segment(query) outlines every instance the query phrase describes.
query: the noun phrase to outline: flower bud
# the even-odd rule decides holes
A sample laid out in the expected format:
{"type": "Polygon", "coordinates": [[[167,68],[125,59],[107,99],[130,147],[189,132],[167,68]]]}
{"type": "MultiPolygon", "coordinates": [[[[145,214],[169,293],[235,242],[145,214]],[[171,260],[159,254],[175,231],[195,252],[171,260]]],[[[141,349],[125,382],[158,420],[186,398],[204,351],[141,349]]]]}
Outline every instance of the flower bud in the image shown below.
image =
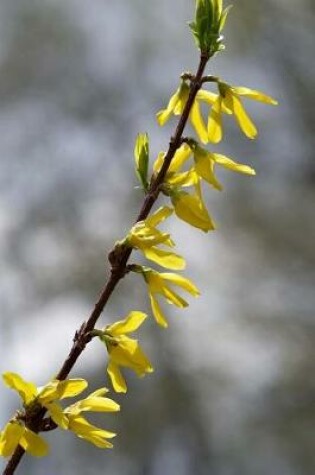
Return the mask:
{"type": "Polygon", "coordinates": [[[223,10],[223,0],[196,0],[196,4],[195,21],[191,22],[189,25],[192,31],[197,45],[203,54],[205,53],[211,56],[217,52],[224,49],[224,45],[222,44],[223,38],[221,32],[223,29],[230,6],[223,10]]]}
{"type": "Polygon", "coordinates": [[[139,133],[136,140],[134,152],[135,162],[135,168],[137,176],[145,192],[148,188],[148,174],[149,152],[149,141],[148,134],[144,133],[144,134],[139,133]]]}

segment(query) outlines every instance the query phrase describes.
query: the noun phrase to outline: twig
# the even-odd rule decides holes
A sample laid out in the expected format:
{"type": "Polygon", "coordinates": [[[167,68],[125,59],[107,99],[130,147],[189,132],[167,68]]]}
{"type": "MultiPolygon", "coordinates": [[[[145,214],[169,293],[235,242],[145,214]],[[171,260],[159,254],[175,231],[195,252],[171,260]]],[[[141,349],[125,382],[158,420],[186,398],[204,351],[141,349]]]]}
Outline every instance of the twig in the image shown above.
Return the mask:
{"type": "MultiPolygon", "coordinates": [[[[118,250],[114,248],[108,255],[111,266],[111,274],[88,320],[82,324],[80,328],[75,334],[73,345],[65,361],[56,376],[57,380],[65,380],[68,376],[87,344],[92,339],[90,334],[103,311],[110,297],[120,280],[125,276],[128,271],[127,266],[128,261],[132,252],[132,248],[123,247],[118,250]]],[[[151,183],[138,216],[136,222],[146,219],[159,195],[161,186],[175,153],[182,143],[182,135],[188,119],[193,104],[198,91],[201,87],[203,80],[203,74],[207,63],[210,58],[209,54],[201,53],[200,60],[197,72],[195,76],[191,76],[190,93],[174,134],[170,141],[168,150],[165,156],[163,164],[157,176],[151,183]]],[[[25,452],[23,448],[18,446],[8,462],[8,463],[2,475],[13,475],[21,460],[25,452]]],[[[35,432],[41,431],[46,410],[40,408],[37,413],[33,414],[28,421],[28,426],[35,432]]]]}

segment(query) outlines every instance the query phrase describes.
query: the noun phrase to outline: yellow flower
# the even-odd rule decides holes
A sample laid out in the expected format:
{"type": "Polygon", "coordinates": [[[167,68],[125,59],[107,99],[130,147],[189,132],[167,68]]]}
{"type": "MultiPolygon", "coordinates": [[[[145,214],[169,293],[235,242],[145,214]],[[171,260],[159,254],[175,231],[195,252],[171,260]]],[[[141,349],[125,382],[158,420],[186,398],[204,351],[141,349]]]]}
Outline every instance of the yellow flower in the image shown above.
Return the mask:
{"type": "Polygon", "coordinates": [[[202,198],[200,185],[198,181],[195,187],[196,191],[194,194],[190,194],[184,191],[175,189],[171,191],[170,195],[172,203],[174,207],[176,215],[182,220],[195,227],[207,232],[215,229],[215,225],[208,212],[202,198]]]}
{"type": "MultiPolygon", "coordinates": [[[[43,387],[38,388],[32,383],[24,381],[20,376],[14,373],[5,373],[3,377],[6,384],[19,393],[24,403],[25,408],[31,410],[33,406],[46,407],[52,420],[63,429],[72,431],[80,437],[85,439],[100,447],[108,448],[113,446],[106,439],[116,436],[112,432],[106,431],[90,424],[80,413],[88,411],[95,412],[115,412],[121,409],[119,405],[111,399],[103,397],[108,391],[106,388],[102,388],[92,393],[88,397],[73,404],[65,409],[63,409],[54,401],[76,396],[81,393],[87,386],[87,382],[82,379],[72,379],[63,381],[53,380],[43,387]]],[[[48,446],[44,440],[38,435],[25,426],[22,420],[23,415],[18,415],[16,418],[11,420],[0,434],[0,455],[5,456],[11,456],[18,444],[32,455],[37,456],[43,456],[48,454],[48,446]]]]}
{"type": "MultiPolygon", "coordinates": [[[[189,96],[190,89],[188,84],[184,81],[182,81],[179,87],[173,95],[172,95],[166,108],[161,110],[157,114],[157,120],[160,126],[163,126],[170,118],[172,114],[177,115],[181,115],[183,111],[189,96]]],[[[208,143],[208,135],[206,127],[203,120],[198,100],[196,98],[192,106],[191,111],[189,116],[191,123],[197,134],[201,142],[208,143]]]]}
{"type": "MultiPolygon", "coordinates": [[[[169,186],[169,190],[175,190],[176,196],[176,187],[198,186],[199,178],[202,178],[215,188],[221,191],[222,187],[218,181],[214,173],[214,169],[216,164],[233,171],[250,175],[255,175],[255,170],[247,165],[238,163],[227,157],[221,154],[210,152],[203,148],[195,141],[191,139],[189,143],[184,143],[176,152],[166,175],[164,182],[169,186]],[[192,154],[196,165],[185,172],[178,173],[178,170],[188,161],[192,154]]],[[[165,153],[161,152],[154,164],[154,172],[157,173],[163,164],[164,154],[165,153]]],[[[194,202],[199,200],[199,196],[197,192],[197,197],[192,199],[190,198],[184,198],[184,201],[194,202]]],[[[172,191],[169,193],[172,195],[172,191]]]]}
{"type": "Polygon", "coordinates": [[[270,97],[258,91],[243,87],[234,87],[222,82],[218,82],[219,94],[214,103],[208,119],[208,137],[211,142],[216,143],[220,142],[223,136],[222,123],[222,112],[228,112],[234,115],[239,126],[244,133],[248,138],[253,139],[257,136],[257,129],[248,115],[241,102],[240,97],[244,97],[271,105],[277,105],[277,101],[270,97]]]}
{"type": "MultiPolygon", "coordinates": [[[[183,143],[176,152],[168,170],[164,181],[165,187],[165,194],[169,195],[175,210],[176,215],[181,219],[190,224],[205,231],[206,232],[215,228],[214,224],[209,215],[202,198],[199,183],[199,178],[194,167],[192,167],[187,171],[178,173],[181,167],[185,164],[192,154],[191,148],[187,143],[183,143]],[[194,186],[196,190],[196,194],[189,194],[180,188],[194,186]]],[[[162,151],[154,164],[154,173],[158,173],[163,163],[164,154],[162,151]]]]}
{"type": "Polygon", "coordinates": [[[112,432],[102,429],[89,423],[84,417],[76,415],[76,416],[69,415],[69,430],[75,433],[78,437],[86,440],[90,442],[96,446],[100,448],[112,448],[113,444],[105,440],[116,436],[116,434],[112,432]]]}
{"type": "Polygon", "coordinates": [[[48,453],[48,445],[40,436],[29,429],[20,421],[14,419],[7,423],[4,429],[0,434],[0,455],[4,457],[8,457],[12,455],[19,444],[25,451],[36,457],[46,456],[48,453]]]}
{"type": "Polygon", "coordinates": [[[67,419],[63,413],[62,409],[59,404],[54,401],[61,400],[65,398],[74,397],[81,393],[88,385],[84,379],[71,379],[62,381],[54,380],[42,387],[37,388],[33,383],[25,381],[21,376],[15,373],[8,372],[3,374],[3,379],[6,385],[12,389],[18,392],[26,408],[32,404],[37,405],[37,404],[47,409],[53,421],[65,430],[67,427],[67,419]]]}
{"type": "Polygon", "coordinates": [[[121,372],[119,367],[126,367],[131,369],[140,377],[146,376],[144,374],[154,372],[150,362],[142,350],[137,340],[127,337],[126,334],[131,333],[138,329],[147,317],[147,315],[138,311],[131,311],[125,319],[107,326],[101,331],[96,330],[95,332],[106,345],[109,356],[109,363],[107,368],[107,372],[111,380],[113,387],[116,392],[127,392],[127,387],[126,382],[121,372]]]}
{"type": "Polygon", "coordinates": [[[199,296],[199,291],[193,283],[189,279],[175,273],[160,273],[148,268],[142,268],[142,274],[148,286],[150,301],[153,314],[156,320],[159,325],[166,328],[168,324],[156,297],[158,295],[163,296],[169,304],[173,304],[180,308],[188,307],[188,303],[171,288],[170,285],[175,285],[185,290],[193,296],[199,296]]]}
{"type": "Polygon", "coordinates": [[[173,213],[172,209],[168,207],[161,207],[149,217],[143,221],[137,222],[132,228],[123,242],[128,246],[138,249],[143,253],[146,258],[162,266],[170,269],[179,270],[185,268],[185,261],[183,257],[173,252],[162,249],[156,246],[163,244],[169,247],[174,247],[174,243],[171,239],[169,234],[160,231],[155,227],[173,213]]]}
{"type": "Polygon", "coordinates": [[[109,391],[105,388],[101,388],[91,394],[86,398],[68,407],[64,411],[68,419],[68,430],[72,431],[80,438],[82,438],[92,443],[100,448],[111,448],[114,446],[106,439],[110,439],[116,436],[115,433],[102,429],[89,423],[80,413],[88,411],[93,412],[115,412],[120,410],[120,405],[108,398],[102,397],[109,391]]]}
{"type": "Polygon", "coordinates": [[[98,389],[85,398],[69,406],[65,410],[65,414],[71,414],[72,416],[81,414],[81,412],[87,412],[85,411],[96,412],[116,412],[120,410],[120,406],[116,402],[109,398],[103,396],[109,392],[108,388],[103,387],[98,389]]]}
{"type": "Polygon", "coordinates": [[[249,175],[255,175],[255,170],[249,166],[242,164],[236,162],[229,158],[224,155],[207,151],[207,150],[201,147],[198,144],[194,146],[193,150],[195,165],[195,170],[199,177],[200,177],[213,186],[215,189],[222,190],[222,186],[217,179],[214,173],[214,169],[216,164],[221,166],[232,171],[241,173],[249,175]]]}
{"type": "MultiPolygon", "coordinates": [[[[191,156],[191,149],[187,143],[183,143],[176,151],[169,167],[166,174],[164,181],[167,185],[171,186],[180,186],[185,187],[195,185],[197,180],[195,172],[192,168],[187,171],[179,172],[179,171],[191,156]]],[[[153,166],[154,175],[158,173],[162,167],[165,155],[165,152],[160,152],[153,166]]]]}

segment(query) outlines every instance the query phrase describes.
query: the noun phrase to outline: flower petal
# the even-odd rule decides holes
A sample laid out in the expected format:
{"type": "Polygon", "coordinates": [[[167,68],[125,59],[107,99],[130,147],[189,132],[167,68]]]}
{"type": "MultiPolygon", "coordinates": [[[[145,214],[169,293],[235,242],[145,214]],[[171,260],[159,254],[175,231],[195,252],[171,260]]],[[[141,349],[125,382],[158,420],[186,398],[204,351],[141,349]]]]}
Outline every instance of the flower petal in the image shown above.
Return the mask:
{"type": "Polygon", "coordinates": [[[247,165],[238,163],[229,158],[224,155],[215,153],[208,153],[210,154],[213,161],[227,169],[237,172],[250,175],[255,175],[256,173],[254,169],[247,165]]]}
{"type": "Polygon", "coordinates": [[[222,139],[223,134],[222,125],[222,97],[219,95],[213,106],[209,115],[208,120],[208,138],[210,142],[215,143],[219,143],[222,139]]]}
{"type": "Polygon", "coordinates": [[[145,313],[138,311],[131,311],[124,320],[119,321],[105,327],[105,331],[109,333],[113,336],[122,335],[122,334],[131,333],[138,329],[147,317],[145,313]]]}
{"type": "MultiPolygon", "coordinates": [[[[149,226],[150,221],[138,221],[131,229],[126,238],[126,243],[130,246],[142,250],[146,248],[160,244],[164,244],[173,247],[174,245],[168,233],[164,233],[153,227],[149,226]]],[[[152,220],[154,223],[154,216],[152,220]]]]}
{"type": "MultiPolygon", "coordinates": [[[[197,99],[199,99],[205,101],[208,105],[213,106],[219,97],[219,95],[206,90],[201,89],[203,90],[198,91],[197,95],[197,99]]],[[[232,114],[231,110],[224,105],[224,103],[222,103],[222,112],[230,115],[232,114]]]]}
{"type": "Polygon", "coordinates": [[[175,270],[181,270],[185,268],[186,264],[185,259],[181,256],[175,253],[168,251],[163,250],[156,247],[149,247],[151,248],[143,249],[143,252],[146,258],[164,267],[175,270]]]}
{"type": "Polygon", "coordinates": [[[14,390],[18,392],[23,401],[26,406],[35,399],[37,394],[37,387],[33,383],[25,381],[20,375],[16,373],[7,372],[2,375],[4,381],[7,386],[14,390]]]}
{"type": "Polygon", "coordinates": [[[189,96],[190,88],[188,84],[184,81],[182,81],[180,86],[179,89],[179,95],[178,100],[175,106],[173,111],[175,115],[180,115],[182,114],[186,104],[189,96]]]}
{"type": "Polygon", "coordinates": [[[272,105],[278,105],[278,101],[267,95],[259,91],[251,89],[244,87],[233,87],[233,91],[238,95],[246,97],[250,99],[272,105]]]}
{"type": "Polygon", "coordinates": [[[170,197],[174,206],[176,215],[181,219],[189,224],[206,232],[216,229],[212,221],[209,215],[207,209],[203,205],[199,198],[195,195],[191,195],[185,192],[181,192],[177,194],[170,197]]]}
{"type": "Polygon", "coordinates": [[[195,101],[191,109],[190,116],[190,120],[199,138],[202,143],[208,143],[208,133],[202,116],[199,103],[195,99],[195,101]]]}
{"type": "Polygon", "coordinates": [[[174,110],[179,99],[180,89],[179,87],[176,92],[172,95],[166,108],[159,111],[156,115],[157,121],[160,126],[164,126],[167,121],[168,121],[174,110]]]}
{"type": "Polygon", "coordinates": [[[110,390],[105,387],[101,387],[103,388],[100,388],[93,392],[88,396],[88,398],[93,397],[101,397],[108,393],[109,391],[110,390]]]}
{"type": "Polygon", "coordinates": [[[70,397],[75,397],[86,389],[88,385],[87,381],[83,379],[80,378],[76,379],[71,379],[62,381],[54,380],[47,384],[40,392],[38,399],[41,404],[45,405],[45,404],[55,400],[59,400],[70,397]]]}
{"type": "Polygon", "coordinates": [[[167,180],[170,185],[180,187],[189,187],[195,185],[198,180],[196,173],[194,168],[191,168],[191,169],[185,172],[181,173],[177,173],[170,177],[167,180]]]}
{"type": "Polygon", "coordinates": [[[68,428],[68,419],[66,415],[59,404],[52,402],[51,403],[47,403],[45,406],[49,412],[51,419],[61,428],[65,430],[68,428]]]}
{"type": "Polygon", "coordinates": [[[93,432],[98,434],[99,436],[108,438],[112,438],[116,437],[116,434],[110,431],[108,431],[93,425],[86,419],[82,416],[71,416],[70,414],[70,427],[69,425],[70,430],[74,432],[78,435],[88,434],[89,433],[93,432]]]}
{"type": "Polygon", "coordinates": [[[165,280],[167,280],[171,282],[176,285],[177,285],[185,290],[195,297],[200,295],[200,293],[198,289],[193,283],[191,280],[178,274],[174,273],[161,273],[161,277],[165,280]]]}
{"type": "Polygon", "coordinates": [[[80,401],[77,404],[80,411],[105,412],[116,412],[120,410],[120,406],[116,402],[109,398],[100,397],[94,396],[96,397],[89,397],[80,401]]]}
{"type": "Polygon", "coordinates": [[[135,371],[138,376],[143,376],[147,373],[154,372],[150,362],[144,353],[141,349],[137,340],[126,337],[121,336],[117,341],[117,345],[113,346],[109,352],[111,361],[117,365],[127,367],[135,371]]]}
{"type": "Polygon", "coordinates": [[[107,440],[101,435],[99,431],[91,431],[91,432],[83,434],[78,436],[91,443],[97,447],[105,449],[104,448],[108,449],[113,448],[113,444],[107,440]]]}
{"type": "Polygon", "coordinates": [[[163,288],[163,295],[166,299],[169,304],[173,304],[178,307],[181,308],[185,308],[188,306],[188,302],[185,300],[173,290],[169,287],[166,284],[163,288]]]}
{"type": "Polygon", "coordinates": [[[197,94],[196,99],[204,101],[211,106],[215,103],[218,97],[218,94],[202,89],[200,89],[197,94]]]}
{"type": "Polygon", "coordinates": [[[105,439],[112,438],[116,436],[116,434],[112,432],[101,429],[91,424],[84,418],[79,416],[75,416],[70,418],[70,430],[74,432],[77,436],[86,440],[92,443],[100,448],[111,448],[114,446],[105,439]]]}
{"type": "Polygon", "coordinates": [[[154,317],[157,323],[161,326],[165,328],[169,327],[168,326],[168,323],[162,311],[158,302],[152,293],[150,293],[150,299],[152,311],[154,317]]]}
{"type": "Polygon", "coordinates": [[[126,393],[127,391],[127,387],[126,382],[120,371],[119,367],[114,363],[110,361],[107,368],[107,372],[110,378],[112,384],[115,391],[119,393],[126,393]]]}
{"type": "Polygon", "coordinates": [[[153,170],[156,175],[160,170],[163,164],[164,159],[166,154],[164,154],[166,153],[162,151],[160,152],[159,152],[158,156],[155,161],[153,165],[153,170]]]}
{"type": "Polygon", "coordinates": [[[11,456],[19,443],[20,439],[24,433],[25,427],[21,424],[15,421],[11,421],[6,424],[4,430],[0,434],[0,456],[7,457],[11,456]]]}
{"type": "Polygon", "coordinates": [[[45,440],[40,437],[40,436],[29,429],[25,428],[24,433],[20,440],[20,444],[24,449],[24,450],[28,452],[33,456],[40,457],[48,455],[49,449],[48,445],[45,440]]]}
{"type": "Polygon", "coordinates": [[[163,206],[159,208],[152,214],[152,215],[147,218],[146,217],[145,223],[146,225],[154,228],[170,216],[172,215],[173,211],[173,209],[167,206],[163,206]]]}
{"type": "Polygon", "coordinates": [[[239,98],[234,94],[229,91],[226,94],[226,98],[224,99],[231,107],[239,126],[243,132],[248,138],[253,139],[257,136],[257,129],[244,108],[239,98]]]}
{"type": "Polygon", "coordinates": [[[168,173],[173,173],[178,171],[184,164],[189,158],[191,154],[191,148],[187,145],[189,144],[183,143],[177,150],[171,162],[170,166],[168,170],[168,173]]]}
{"type": "Polygon", "coordinates": [[[195,167],[197,174],[206,181],[213,186],[216,190],[222,190],[222,186],[217,179],[214,173],[214,162],[212,159],[212,155],[208,151],[201,148],[197,146],[194,151],[195,167]]]}

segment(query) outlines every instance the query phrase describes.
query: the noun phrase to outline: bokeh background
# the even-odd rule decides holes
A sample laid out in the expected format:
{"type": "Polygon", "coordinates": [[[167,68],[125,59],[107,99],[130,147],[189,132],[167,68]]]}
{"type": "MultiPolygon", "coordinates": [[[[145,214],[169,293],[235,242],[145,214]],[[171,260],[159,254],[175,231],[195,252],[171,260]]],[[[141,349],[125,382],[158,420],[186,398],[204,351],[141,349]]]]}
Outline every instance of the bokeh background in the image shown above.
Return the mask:
{"type": "MultiPolygon", "coordinates": [[[[258,141],[249,141],[243,137],[232,120],[226,120],[226,140],[218,149],[257,168],[256,179],[225,172],[220,173],[224,192],[207,191],[207,203],[219,230],[206,235],[173,219],[171,227],[180,252],[188,258],[187,273],[202,290],[202,296],[183,312],[167,308],[171,328],[164,332],[150,319],[141,332],[141,340],[155,367],[155,373],[140,381],[128,373],[129,395],[116,398],[123,403],[121,414],[100,417],[99,424],[118,432],[114,451],[102,451],[61,431],[47,434],[52,455],[40,461],[25,457],[18,474],[201,475],[313,475],[315,471],[315,363],[314,268],[315,252],[314,179],[314,51],[315,3],[311,0],[236,0],[225,31],[227,50],[210,63],[208,71],[231,83],[260,89],[280,100],[277,108],[248,102],[248,108],[260,130],[258,141]]],[[[195,71],[198,57],[186,22],[193,17],[193,0],[65,0],[1,0],[0,7],[0,346],[0,371],[12,370],[42,385],[56,372],[69,349],[74,331],[89,314],[108,274],[106,256],[114,241],[122,237],[136,216],[142,198],[133,173],[133,143],[138,131],[150,133],[152,160],[167,144],[175,122],[159,130],[153,114],[166,103],[183,70],[195,71]]],[[[149,311],[145,287],[135,275],[122,282],[103,315],[102,326],[135,308],[149,311]]],[[[104,351],[97,341],[88,348],[72,374],[90,379],[91,390],[106,384],[104,351]]],[[[4,424],[19,403],[17,396],[2,385],[0,389],[0,425],[4,424]]]]}

